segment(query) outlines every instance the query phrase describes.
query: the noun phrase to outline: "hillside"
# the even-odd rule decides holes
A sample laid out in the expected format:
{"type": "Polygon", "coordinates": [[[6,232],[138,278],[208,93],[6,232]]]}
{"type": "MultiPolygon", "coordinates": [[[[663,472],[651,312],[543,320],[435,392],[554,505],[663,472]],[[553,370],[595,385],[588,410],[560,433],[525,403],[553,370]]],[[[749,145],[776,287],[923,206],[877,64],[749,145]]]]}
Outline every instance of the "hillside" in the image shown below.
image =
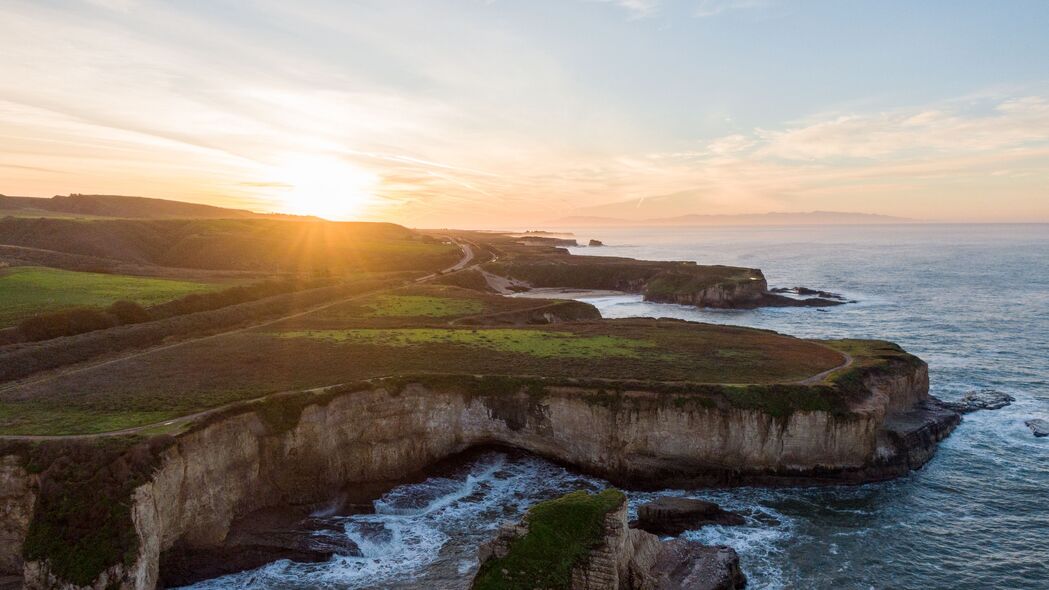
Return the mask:
{"type": "Polygon", "coordinates": [[[295,216],[256,213],[251,211],[161,199],[129,196],[72,194],[67,196],[56,196],[49,198],[0,196],[0,217],[7,215],[18,217],[72,217],[95,218],[102,217],[148,219],[254,219],[260,218],[281,219],[296,219],[295,216]]]}
{"type": "Polygon", "coordinates": [[[148,265],[214,270],[239,270],[335,274],[364,270],[430,270],[454,263],[458,250],[394,224],[357,222],[287,221],[263,219],[148,220],[126,219],[74,220],[70,219],[37,219],[8,217],[0,219],[0,244],[148,265]]]}

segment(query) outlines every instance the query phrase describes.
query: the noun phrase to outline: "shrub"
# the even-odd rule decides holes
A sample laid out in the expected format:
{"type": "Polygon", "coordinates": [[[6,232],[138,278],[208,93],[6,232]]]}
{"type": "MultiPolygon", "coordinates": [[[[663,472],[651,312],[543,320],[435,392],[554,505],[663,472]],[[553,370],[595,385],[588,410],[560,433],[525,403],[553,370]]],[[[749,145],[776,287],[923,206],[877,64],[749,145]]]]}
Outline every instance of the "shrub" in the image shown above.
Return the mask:
{"type": "Polygon", "coordinates": [[[148,311],[138,303],[131,301],[121,300],[115,302],[108,307],[106,311],[121,324],[131,324],[149,321],[151,317],[148,311]]]}
{"type": "Polygon", "coordinates": [[[17,327],[26,341],[38,341],[67,336],[113,327],[118,324],[118,320],[105,311],[94,308],[81,307],[34,316],[22,321],[17,327]]]}

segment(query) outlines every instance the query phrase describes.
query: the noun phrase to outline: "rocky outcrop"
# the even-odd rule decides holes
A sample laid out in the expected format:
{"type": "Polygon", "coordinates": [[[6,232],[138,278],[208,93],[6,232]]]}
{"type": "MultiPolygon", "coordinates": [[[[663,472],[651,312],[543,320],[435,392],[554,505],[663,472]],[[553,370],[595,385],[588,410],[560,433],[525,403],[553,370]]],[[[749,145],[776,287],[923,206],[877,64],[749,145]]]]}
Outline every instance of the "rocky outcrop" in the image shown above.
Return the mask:
{"type": "Polygon", "coordinates": [[[654,579],[653,590],[737,590],[746,587],[746,578],[741,569],[739,555],[732,548],[724,546],[708,546],[695,542],[677,539],[663,543],[656,560],[650,570],[654,579]]]}
{"type": "Polygon", "coordinates": [[[1025,421],[1025,425],[1029,428],[1035,437],[1049,437],[1049,421],[1042,419],[1032,419],[1025,421]]]}
{"type": "MultiPolygon", "coordinates": [[[[324,502],[331,491],[347,484],[399,479],[443,458],[476,446],[504,445],[531,451],[617,482],[639,485],[777,484],[862,482],[901,475],[929,460],[937,442],[957,423],[957,415],[929,401],[926,366],[921,363],[870,374],[866,377],[867,398],[846,415],[820,411],[796,411],[787,415],[770,415],[759,409],[719,406],[702,397],[640,390],[611,391],[553,385],[540,390],[479,380],[456,386],[437,380],[428,383],[376,385],[363,389],[277,396],[227,412],[179,436],[163,453],[150,480],[133,491],[131,514],[138,541],[135,558],[113,568],[99,585],[150,590],[158,583],[160,554],[223,547],[237,518],[267,507],[324,502]]],[[[3,529],[12,540],[3,547],[18,547],[32,502],[32,484],[12,459],[3,460],[7,513],[3,529]]],[[[27,588],[57,587],[45,562],[26,563],[27,588]]],[[[19,550],[7,551],[8,568],[19,550]]]]}
{"type": "Polygon", "coordinates": [[[662,497],[638,507],[638,519],[632,526],[653,534],[676,536],[687,530],[697,529],[709,524],[724,525],[743,525],[745,521],[741,515],[724,510],[715,503],[695,499],[672,497],[662,497]]]}
{"type": "MultiPolygon", "coordinates": [[[[628,527],[626,498],[620,494],[620,502],[603,516],[600,534],[587,552],[572,563],[565,587],[575,590],[734,590],[745,587],[746,580],[740,568],[738,554],[729,547],[713,547],[678,539],[663,543],[653,534],[628,527]]],[[[482,547],[479,553],[482,572],[475,581],[474,588],[491,586],[493,578],[503,588],[531,588],[533,581],[518,573],[502,567],[512,562],[502,561],[515,551],[514,543],[529,534],[531,523],[527,516],[523,522],[502,527],[494,540],[482,547]]]]}
{"type": "Polygon", "coordinates": [[[714,308],[741,308],[760,307],[769,294],[767,283],[763,276],[756,276],[744,280],[719,282],[696,289],[685,288],[675,289],[655,289],[647,287],[644,292],[645,300],[656,302],[714,308]]]}
{"type": "Polygon", "coordinates": [[[951,402],[941,402],[944,407],[963,414],[981,410],[995,410],[1003,408],[1011,404],[1016,399],[1009,394],[995,390],[988,389],[965,393],[959,401],[951,402]]]}
{"type": "Polygon", "coordinates": [[[733,309],[752,309],[762,307],[827,307],[848,303],[845,299],[820,291],[805,289],[805,293],[821,293],[829,296],[822,296],[802,298],[788,297],[775,290],[769,290],[766,280],[760,270],[751,270],[751,276],[693,287],[685,280],[683,287],[667,288],[661,283],[666,277],[657,277],[643,289],[645,301],[694,306],[704,308],[733,309]]]}
{"type": "Polygon", "coordinates": [[[595,239],[590,239],[588,243],[589,248],[590,247],[599,247],[604,246],[604,243],[599,240],[595,239]]]}

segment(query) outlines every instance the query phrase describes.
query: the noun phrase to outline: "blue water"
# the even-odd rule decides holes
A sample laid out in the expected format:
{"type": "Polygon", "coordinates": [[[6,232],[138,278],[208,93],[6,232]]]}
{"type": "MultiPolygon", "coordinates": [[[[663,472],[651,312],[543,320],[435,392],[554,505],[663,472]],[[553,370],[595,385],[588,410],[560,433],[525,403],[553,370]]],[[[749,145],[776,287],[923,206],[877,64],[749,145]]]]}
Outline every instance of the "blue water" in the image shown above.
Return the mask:
{"type": "MultiPolygon", "coordinates": [[[[727,544],[738,550],[752,588],[848,589],[917,588],[971,589],[1004,588],[1049,589],[1049,438],[1036,439],[1022,422],[1033,417],[1049,418],[1049,226],[921,226],[587,230],[577,237],[602,239],[609,247],[573,249],[576,254],[618,255],[646,259],[675,259],[763,268],[771,286],[805,286],[843,293],[859,303],[827,309],[769,309],[745,311],[713,311],[644,302],[634,295],[590,299],[606,317],[661,316],[765,328],[805,337],[873,337],[894,340],[929,362],[933,394],[950,400],[974,389],[992,388],[1012,393],[1018,401],[1003,410],[970,414],[924,469],[893,482],[855,487],[768,490],[756,488],[692,492],[668,489],[668,493],[711,499],[747,515],[746,526],[708,527],[685,535],[705,542],[727,544]]],[[[480,458],[461,473],[399,488],[376,503],[376,514],[337,519],[366,550],[365,556],[307,565],[279,562],[254,571],[202,583],[196,588],[461,588],[474,570],[476,546],[502,521],[517,519],[531,503],[577,488],[597,489],[605,484],[536,459],[492,453],[480,458]]],[[[653,494],[630,494],[634,508],[653,494]]]]}

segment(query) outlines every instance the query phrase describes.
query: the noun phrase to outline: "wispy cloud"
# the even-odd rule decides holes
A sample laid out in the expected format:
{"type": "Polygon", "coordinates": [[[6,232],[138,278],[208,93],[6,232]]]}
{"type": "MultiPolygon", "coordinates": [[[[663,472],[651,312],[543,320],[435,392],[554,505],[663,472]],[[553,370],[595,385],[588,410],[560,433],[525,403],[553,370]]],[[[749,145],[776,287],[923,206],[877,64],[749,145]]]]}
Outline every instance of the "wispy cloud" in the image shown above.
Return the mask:
{"type": "Polygon", "coordinates": [[[657,12],[660,4],[660,0],[586,0],[592,2],[597,2],[614,4],[628,11],[634,17],[638,18],[650,16],[657,12]]]}
{"type": "MultiPolygon", "coordinates": [[[[821,102],[794,103],[781,114],[777,95],[748,110],[741,104],[755,92],[732,92],[707,81],[722,65],[715,51],[683,51],[703,39],[687,30],[658,61],[648,53],[668,44],[658,27],[609,27],[628,17],[686,16],[697,4],[699,17],[779,6],[760,0],[707,1],[603,0],[606,9],[564,11],[581,20],[541,26],[503,18],[500,2],[481,10],[455,11],[446,3],[334,2],[318,5],[261,0],[237,11],[217,10],[204,3],[99,0],[113,11],[71,1],[61,7],[29,0],[9,0],[0,27],[6,50],[0,64],[0,160],[4,167],[2,193],[45,195],[68,191],[143,194],[278,211],[294,188],[288,163],[315,156],[356,170],[369,179],[369,216],[422,225],[529,223],[563,215],[577,208],[617,201],[681,208],[683,212],[752,212],[824,208],[872,209],[909,216],[935,217],[914,209],[950,196],[971,215],[986,194],[1049,216],[1044,196],[1049,173],[1049,91],[1037,89],[894,109],[852,108],[828,113],[821,102]],[[594,42],[578,53],[578,42],[558,44],[565,30],[574,35],[593,21],[594,42]],[[723,94],[724,111],[699,104],[706,96],[723,94]]],[[[712,24],[684,17],[678,29],[712,24]]]]}
{"type": "Polygon", "coordinates": [[[775,0],[699,0],[693,12],[694,16],[701,18],[716,16],[728,12],[744,10],[764,9],[772,6],[775,0]]]}

